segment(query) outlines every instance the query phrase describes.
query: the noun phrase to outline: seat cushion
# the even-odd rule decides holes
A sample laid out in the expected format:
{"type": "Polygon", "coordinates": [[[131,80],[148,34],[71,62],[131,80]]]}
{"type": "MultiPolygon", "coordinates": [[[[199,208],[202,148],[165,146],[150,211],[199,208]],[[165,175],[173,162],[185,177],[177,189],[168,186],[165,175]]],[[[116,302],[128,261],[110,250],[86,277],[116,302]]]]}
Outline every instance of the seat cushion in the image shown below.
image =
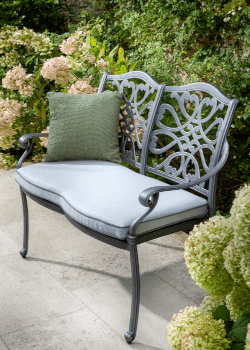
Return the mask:
{"type": "MultiPolygon", "coordinates": [[[[145,212],[146,208],[140,204],[138,199],[140,194],[144,189],[155,186],[167,185],[158,180],[137,173],[119,164],[105,161],[70,161],[39,163],[17,169],[15,179],[20,186],[30,193],[59,205],[65,213],[79,223],[102,233],[124,240],[133,221],[145,212]]],[[[156,207],[137,228],[137,234],[184,220],[205,215],[207,210],[207,200],[183,190],[172,191],[160,193],[159,200],[156,207]]]]}

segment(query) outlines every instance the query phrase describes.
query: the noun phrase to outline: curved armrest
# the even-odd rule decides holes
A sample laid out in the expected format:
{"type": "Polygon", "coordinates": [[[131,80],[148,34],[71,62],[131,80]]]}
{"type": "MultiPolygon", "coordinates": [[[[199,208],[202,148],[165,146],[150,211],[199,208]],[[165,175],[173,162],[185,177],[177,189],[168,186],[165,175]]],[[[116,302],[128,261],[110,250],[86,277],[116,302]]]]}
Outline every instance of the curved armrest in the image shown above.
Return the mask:
{"type": "Polygon", "coordinates": [[[25,149],[25,151],[19,160],[17,165],[17,169],[21,168],[21,165],[24,160],[30,152],[32,148],[33,144],[33,138],[40,137],[45,137],[49,136],[49,133],[32,133],[30,134],[26,134],[21,136],[19,139],[18,143],[20,146],[21,147],[25,149]],[[25,142],[28,141],[27,143],[25,142]]]}
{"type": "Polygon", "coordinates": [[[151,207],[152,204],[150,198],[152,196],[154,197],[155,194],[160,192],[190,188],[195,186],[201,183],[206,181],[218,173],[219,171],[224,165],[228,157],[229,151],[229,146],[227,140],[224,144],[221,158],[217,165],[207,174],[203,176],[196,180],[186,183],[175,185],[163,186],[159,186],[148,188],[141,192],[139,196],[139,201],[143,206],[147,207],[151,207]]]}
{"type": "Polygon", "coordinates": [[[32,139],[38,137],[44,137],[49,136],[49,133],[32,133],[30,134],[26,134],[21,136],[19,139],[18,143],[22,148],[27,149],[29,145],[28,142],[26,145],[25,143],[27,140],[32,139]]]}

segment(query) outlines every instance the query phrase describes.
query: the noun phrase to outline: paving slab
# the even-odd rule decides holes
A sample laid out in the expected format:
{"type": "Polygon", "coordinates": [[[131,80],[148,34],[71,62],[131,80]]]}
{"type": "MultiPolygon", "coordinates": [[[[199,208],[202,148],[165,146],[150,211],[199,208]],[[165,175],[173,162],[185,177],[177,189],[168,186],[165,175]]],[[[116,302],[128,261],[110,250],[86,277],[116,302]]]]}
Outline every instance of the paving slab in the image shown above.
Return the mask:
{"type": "Polygon", "coordinates": [[[121,251],[114,247],[109,246],[103,243],[102,249],[67,261],[63,263],[51,264],[45,269],[68,290],[73,290],[88,286],[98,282],[106,280],[112,277],[123,275],[128,272],[130,272],[130,261],[129,256],[125,256],[121,251]]]}
{"type": "MultiPolygon", "coordinates": [[[[11,223],[19,222],[23,222],[23,212],[21,195],[18,183],[11,188],[13,189],[7,188],[0,190],[0,227],[8,225],[11,223]]],[[[38,204],[29,198],[27,198],[29,215],[31,218],[38,217],[45,217],[51,213],[50,210],[38,204]]],[[[5,178],[5,174],[0,177],[0,183],[5,178]]],[[[16,180],[11,180],[14,181],[16,180]]]]}
{"type": "MultiPolygon", "coordinates": [[[[193,301],[189,299],[152,273],[144,271],[141,275],[141,299],[137,335],[134,344],[138,343],[162,349],[171,350],[166,338],[167,326],[171,320],[174,313],[178,313],[180,309],[184,309],[185,307],[194,305],[193,301]]],[[[81,300],[98,316],[110,326],[113,330],[119,334],[123,334],[128,330],[131,305],[131,295],[132,285],[130,276],[121,276],[117,278],[112,278],[102,282],[94,284],[90,286],[73,291],[73,294],[81,300]]]]}
{"type": "Polygon", "coordinates": [[[0,253],[0,257],[2,257],[7,256],[12,254],[16,254],[20,248],[15,242],[0,229],[0,248],[1,246],[0,253]]]}
{"type": "MultiPolygon", "coordinates": [[[[48,210],[49,214],[45,217],[32,218],[30,214],[29,224],[30,228],[29,229],[30,234],[29,241],[29,249],[28,256],[34,258],[42,266],[46,267],[51,264],[55,264],[96,251],[103,249],[103,247],[107,245],[85,234],[76,228],[62,215],[48,210]]],[[[2,230],[20,247],[18,251],[22,248],[23,240],[23,221],[6,226],[2,226],[2,230]]]]}
{"type": "Polygon", "coordinates": [[[1,339],[0,340],[0,350],[8,350],[8,349],[5,345],[1,339]]]}
{"type": "Polygon", "coordinates": [[[32,350],[36,349],[43,350],[101,350],[107,349],[112,350],[125,350],[130,348],[119,336],[110,330],[108,326],[89,310],[86,308],[80,311],[75,312],[59,318],[39,324],[11,334],[3,336],[4,341],[8,346],[10,350],[32,350]]]}
{"type": "Polygon", "coordinates": [[[62,287],[59,282],[55,281],[37,262],[28,259],[24,259],[18,254],[0,258],[0,298],[1,302],[0,325],[0,336],[22,329],[28,326],[78,310],[82,309],[85,305],[78,299],[62,287]]]}
{"type": "Polygon", "coordinates": [[[147,270],[152,272],[196,303],[200,304],[201,302],[208,293],[201,289],[191,277],[187,268],[184,257],[184,244],[189,235],[183,232],[177,233],[162,237],[156,239],[138,246],[139,257],[140,261],[147,270]]]}

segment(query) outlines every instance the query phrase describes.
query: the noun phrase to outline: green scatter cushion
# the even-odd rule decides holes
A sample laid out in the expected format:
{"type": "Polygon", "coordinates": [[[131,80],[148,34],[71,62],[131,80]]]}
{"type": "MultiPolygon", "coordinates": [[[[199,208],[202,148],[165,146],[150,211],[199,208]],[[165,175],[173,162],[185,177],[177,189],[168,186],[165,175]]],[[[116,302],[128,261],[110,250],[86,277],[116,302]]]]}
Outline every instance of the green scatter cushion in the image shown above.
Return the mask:
{"type": "Polygon", "coordinates": [[[119,92],[110,92],[85,95],[79,94],[71,94],[56,92],[47,92],[49,103],[50,118],[49,125],[49,134],[47,150],[44,158],[44,162],[71,160],[103,160],[121,164],[118,136],[119,115],[123,94],[119,92]]]}

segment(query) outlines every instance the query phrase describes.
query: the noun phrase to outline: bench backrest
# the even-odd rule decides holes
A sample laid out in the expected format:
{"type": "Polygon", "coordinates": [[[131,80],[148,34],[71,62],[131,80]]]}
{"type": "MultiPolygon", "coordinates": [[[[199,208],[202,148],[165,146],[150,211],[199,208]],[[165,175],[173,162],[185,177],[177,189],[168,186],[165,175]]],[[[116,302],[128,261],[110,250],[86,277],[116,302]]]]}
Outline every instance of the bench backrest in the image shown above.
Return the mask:
{"type": "MultiPolygon", "coordinates": [[[[122,160],[139,168],[141,174],[151,173],[167,180],[171,183],[186,183],[210,172],[219,161],[222,155],[222,151],[239,99],[230,99],[212,84],[202,82],[181,86],[169,86],[156,82],[151,76],[144,72],[135,71],[119,75],[112,75],[105,73],[100,84],[98,92],[106,92],[109,82],[124,94],[124,104],[121,109],[120,130],[120,148],[122,155],[122,160]]],[[[209,209],[209,216],[215,215],[215,206],[217,174],[207,182],[191,188],[198,193],[208,197],[209,209]]]]}
{"type": "MultiPolygon", "coordinates": [[[[155,122],[154,129],[150,135],[149,152],[149,159],[157,156],[159,160],[152,165],[148,163],[145,171],[165,178],[175,183],[185,183],[196,179],[208,173],[217,165],[222,155],[222,149],[225,142],[227,142],[227,135],[239,100],[229,98],[213,85],[205,82],[201,82],[182,86],[165,86],[163,98],[158,108],[155,118],[155,122]]],[[[217,175],[208,181],[192,188],[195,191],[208,197],[209,209],[209,216],[215,215],[215,206],[217,175]]]]}
{"type": "Polygon", "coordinates": [[[146,166],[146,158],[147,147],[143,146],[148,144],[148,142],[155,115],[163,93],[164,86],[155,81],[149,74],[139,71],[134,71],[119,75],[111,75],[108,73],[104,73],[98,89],[98,93],[113,91],[119,91],[124,93],[124,102],[122,105],[120,112],[119,130],[121,158],[123,161],[136,167],[141,171],[142,173],[146,166]]]}

